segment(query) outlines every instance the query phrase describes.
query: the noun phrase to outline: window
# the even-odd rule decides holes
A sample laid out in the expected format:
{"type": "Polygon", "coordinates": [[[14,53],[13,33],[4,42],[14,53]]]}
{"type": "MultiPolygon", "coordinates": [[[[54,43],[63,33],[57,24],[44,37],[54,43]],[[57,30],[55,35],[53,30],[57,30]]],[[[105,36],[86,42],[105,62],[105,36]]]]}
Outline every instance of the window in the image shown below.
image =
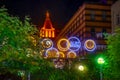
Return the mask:
{"type": "Polygon", "coordinates": [[[95,29],[93,28],[91,28],[91,37],[95,37],[95,29]]]}
{"type": "Polygon", "coordinates": [[[116,25],[120,25],[120,14],[117,14],[116,17],[116,25]]]}
{"type": "Polygon", "coordinates": [[[91,11],[91,20],[95,20],[95,12],[93,11],[91,11]]]}
{"type": "Polygon", "coordinates": [[[102,38],[105,38],[106,36],[107,31],[106,30],[104,27],[102,30],[102,38]]]}
{"type": "Polygon", "coordinates": [[[106,21],[106,11],[103,11],[102,14],[102,20],[105,21],[106,21]]]}

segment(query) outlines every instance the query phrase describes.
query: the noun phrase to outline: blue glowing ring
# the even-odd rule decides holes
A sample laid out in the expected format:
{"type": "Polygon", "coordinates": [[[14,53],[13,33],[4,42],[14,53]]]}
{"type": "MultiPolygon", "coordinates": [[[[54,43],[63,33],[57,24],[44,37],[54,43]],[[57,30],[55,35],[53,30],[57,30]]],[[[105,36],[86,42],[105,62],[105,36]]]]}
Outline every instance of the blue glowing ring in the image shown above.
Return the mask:
{"type": "Polygon", "coordinates": [[[49,57],[48,54],[49,51],[51,50],[55,50],[56,51],[56,55],[53,57],[56,57],[54,58],[59,57],[59,51],[55,48],[50,48],[46,50],[45,57],[49,57]]]}
{"type": "Polygon", "coordinates": [[[77,51],[81,48],[81,44],[80,40],[76,37],[71,37],[68,39],[70,43],[70,47],[69,50],[76,51],[77,51]],[[76,40],[78,42],[71,42],[72,39],[76,40]],[[73,45],[73,48],[77,48],[76,49],[72,49],[72,47],[73,45]]]}
{"type": "Polygon", "coordinates": [[[92,52],[93,51],[96,49],[96,44],[94,40],[90,39],[89,39],[85,41],[84,46],[85,50],[92,52]],[[89,40],[90,42],[91,40],[92,44],[93,44],[91,49],[89,49],[90,47],[89,48],[87,44],[89,40]]]}

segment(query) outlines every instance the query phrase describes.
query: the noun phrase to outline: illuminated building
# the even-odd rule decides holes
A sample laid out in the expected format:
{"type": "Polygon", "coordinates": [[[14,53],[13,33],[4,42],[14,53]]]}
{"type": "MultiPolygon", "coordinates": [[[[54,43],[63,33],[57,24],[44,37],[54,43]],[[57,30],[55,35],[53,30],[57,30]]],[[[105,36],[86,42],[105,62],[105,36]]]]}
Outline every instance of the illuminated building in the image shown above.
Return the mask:
{"type": "Polygon", "coordinates": [[[40,30],[40,37],[45,38],[54,38],[55,36],[55,28],[53,28],[52,21],[51,23],[49,12],[46,12],[46,18],[43,26],[40,30]]]}
{"type": "Polygon", "coordinates": [[[111,10],[111,14],[112,26],[112,33],[113,33],[116,27],[120,27],[120,0],[117,1],[112,5],[111,10]]]}
{"type": "Polygon", "coordinates": [[[75,36],[79,38],[82,44],[82,48],[81,48],[76,52],[80,55],[85,55],[90,52],[85,50],[83,46],[84,46],[84,43],[86,39],[91,39],[95,41],[96,43],[96,50],[92,52],[101,51],[105,49],[106,49],[106,43],[107,45],[105,37],[107,33],[108,34],[111,33],[111,5],[113,0],[101,0],[101,2],[89,2],[83,3],[83,5],[79,7],[79,9],[77,11],[64,27],[61,31],[59,35],[57,36],[56,41],[57,41],[62,38],[68,38],[72,36],[75,36]]]}

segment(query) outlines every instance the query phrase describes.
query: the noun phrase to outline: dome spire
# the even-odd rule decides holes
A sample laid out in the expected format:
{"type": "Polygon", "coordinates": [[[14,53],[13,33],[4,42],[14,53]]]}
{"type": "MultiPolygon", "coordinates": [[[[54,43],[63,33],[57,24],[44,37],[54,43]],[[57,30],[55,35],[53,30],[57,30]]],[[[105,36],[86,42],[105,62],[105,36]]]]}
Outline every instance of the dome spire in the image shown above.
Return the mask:
{"type": "Polygon", "coordinates": [[[43,37],[48,37],[46,38],[50,37],[48,38],[54,38],[55,36],[55,28],[54,28],[50,19],[50,16],[48,11],[46,11],[46,19],[45,19],[43,27],[40,29],[40,36],[43,37]]]}
{"type": "Polygon", "coordinates": [[[46,14],[46,18],[49,18],[49,12],[47,10],[46,14]]]}

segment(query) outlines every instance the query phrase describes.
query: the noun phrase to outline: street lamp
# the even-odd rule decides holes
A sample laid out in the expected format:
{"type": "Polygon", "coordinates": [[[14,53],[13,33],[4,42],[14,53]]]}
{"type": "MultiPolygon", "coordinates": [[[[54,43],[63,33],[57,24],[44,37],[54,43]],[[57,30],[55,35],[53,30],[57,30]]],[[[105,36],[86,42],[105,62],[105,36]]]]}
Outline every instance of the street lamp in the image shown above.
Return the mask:
{"type": "Polygon", "coordinates": [[[83,65],[79,65],[78,69],[81,71],[84,71],[84,66],[83,65]]]}
{"type": "Polygon", "coordinates": [[[101,58],[98,58],[97,62],[98,62],[99,65],[100,63],[100,80],[102,80],[102,76],[103,78],[102,73],[102,64],[104,64],[104,62],[105,62],[103,58],[99,57],[101,58]]]}

